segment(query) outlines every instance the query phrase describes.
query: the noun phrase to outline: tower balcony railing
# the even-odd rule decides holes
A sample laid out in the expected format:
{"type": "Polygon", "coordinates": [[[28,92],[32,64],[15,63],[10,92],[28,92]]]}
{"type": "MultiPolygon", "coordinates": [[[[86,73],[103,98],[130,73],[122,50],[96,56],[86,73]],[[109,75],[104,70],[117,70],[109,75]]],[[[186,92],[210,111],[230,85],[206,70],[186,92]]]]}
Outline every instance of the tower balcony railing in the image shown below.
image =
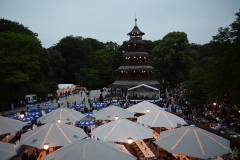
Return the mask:
{"type": "Polygon", "coordinates": [[[116,80],[125,81],[149,81],[156,80],[156,78],[154,77],[136,77],[134,78],[130,77],[132,78],[120,77],[116,77],[116,80]]]}
{"type": "Polygon", "coordinates": [[[147,49],[143,47],[143,48],[129,47],[130,48],[126,47],[123,49],[127,52],[145,52],[146,50],[147,49]]]}
{"type": "Polygon", "coordinates": [[[121,62],[121,65],[152,65],[152,63],[150,62],[132,62],[128,61],[130,62],[121,62]]]}

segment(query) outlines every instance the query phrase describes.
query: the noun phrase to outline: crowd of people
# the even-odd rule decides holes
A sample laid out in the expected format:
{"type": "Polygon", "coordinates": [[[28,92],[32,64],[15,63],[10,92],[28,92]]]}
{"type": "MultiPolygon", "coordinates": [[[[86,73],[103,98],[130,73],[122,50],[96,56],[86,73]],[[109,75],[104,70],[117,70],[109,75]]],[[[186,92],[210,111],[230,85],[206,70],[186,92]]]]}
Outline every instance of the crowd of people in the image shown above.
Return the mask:
{"type": "MultiPolygon", "coordinates": [[[[218,130],[223,130],[223,131],[228,129],[234,132],[240,133],[240,112],[235,107],[230,105],[224,101],[217,99],[215,104],[195,105],[190,104],[183,96],[187,90],[183,84],[176,84],[178,85],[173,85],[163,88],[159,88],[161,96],[160,103],[156,103],[158,106],[167,108],[170,112],[175,113],[181,116],[187,121],[191,120],[195,123],[201,123],[206,124],[210,128],[218,130]]],[[[126,100],[120,98],[116,100],[125,108],[127,108],[133,104],[135,103],[130,103],[130,100],[126,100]]],[[[113,91],[110,88],[105,91],[109,92],[109,96],[113,92],[115,96],[118,96],[125,93],[123,89],[116,89],[113,91]]],[[[110,97],[106,99],[107,104],[110,104],[114,100],[110,97]]]]}

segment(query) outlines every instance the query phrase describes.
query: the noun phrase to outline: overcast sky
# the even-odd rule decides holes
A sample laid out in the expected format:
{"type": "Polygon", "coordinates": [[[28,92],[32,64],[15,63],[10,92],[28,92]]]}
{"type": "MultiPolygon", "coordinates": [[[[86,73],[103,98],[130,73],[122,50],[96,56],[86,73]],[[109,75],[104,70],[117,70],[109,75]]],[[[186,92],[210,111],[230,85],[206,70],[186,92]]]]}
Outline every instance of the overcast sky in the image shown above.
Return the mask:
{"type": "Polygon", "coordinates": [[[70,35],[77,36],[81,36],[84,38],[93,38],[103,42],[113,41],[121,45],[123,41],[128,40],[127,33],[131,31],[134,26],[135,12],[137,19],[137,24],[140,30],[145,33],[144,39],[153,41],[161,39],[170,32],[176,31],[180,31],[184,32],[188,35],[188,39],[190,43],[204,44],[209,42],[218,32],[218,27],[226,27],[236,20],[235,12],[239,12],[240,6],[240,0],[0,0],[0,17],[6,19],[18,22],[28,28],[32,31],[38,33],[38,37],[42,43],[43,47],[47,48],[59,42],[63,38],[70,35]]]}

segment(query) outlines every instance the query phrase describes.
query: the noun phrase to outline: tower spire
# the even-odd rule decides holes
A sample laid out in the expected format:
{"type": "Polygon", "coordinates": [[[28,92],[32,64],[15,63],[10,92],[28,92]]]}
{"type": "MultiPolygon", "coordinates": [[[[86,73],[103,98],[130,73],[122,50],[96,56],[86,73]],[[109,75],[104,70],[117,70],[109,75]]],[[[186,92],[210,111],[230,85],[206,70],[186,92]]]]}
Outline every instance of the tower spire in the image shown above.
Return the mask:
{"type": "Polygon", "coordinates": [[[137,26],[137,22],[136,13],[135,11],[135,20],[134,18],[135,22],[135,26],[137,26]]]}

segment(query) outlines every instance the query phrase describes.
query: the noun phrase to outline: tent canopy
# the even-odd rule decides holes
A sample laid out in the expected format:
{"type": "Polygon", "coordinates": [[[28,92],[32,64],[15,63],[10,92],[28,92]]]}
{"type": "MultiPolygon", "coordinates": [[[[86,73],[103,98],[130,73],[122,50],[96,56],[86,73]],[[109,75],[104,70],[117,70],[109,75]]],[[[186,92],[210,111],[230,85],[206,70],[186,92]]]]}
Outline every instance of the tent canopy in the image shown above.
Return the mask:
{"type": "Polygon", "coordinates": [[[160,100],[160,91],[156,88],[149,86],[145,84],[141,84],[141,85],[136,86],[128,89],[127,98],[127,99],[132,100],[160,100]]]}
{"type": "Polygon", "coordinates": [[[58,88],[61,89],[74,88],[76,86],[73,84],[58,84],[58,88]]]}
{"type": "Polygon", "coordinates": [[[149,86],[145,84],[141,84],[141,85],[136,86],[128,89],[128,91],[133,91],[137,92],[145,90],[143,91],[150,91],[155,92],[153,91],[158,92],[160,91],[156,88],[149,86]]]}

